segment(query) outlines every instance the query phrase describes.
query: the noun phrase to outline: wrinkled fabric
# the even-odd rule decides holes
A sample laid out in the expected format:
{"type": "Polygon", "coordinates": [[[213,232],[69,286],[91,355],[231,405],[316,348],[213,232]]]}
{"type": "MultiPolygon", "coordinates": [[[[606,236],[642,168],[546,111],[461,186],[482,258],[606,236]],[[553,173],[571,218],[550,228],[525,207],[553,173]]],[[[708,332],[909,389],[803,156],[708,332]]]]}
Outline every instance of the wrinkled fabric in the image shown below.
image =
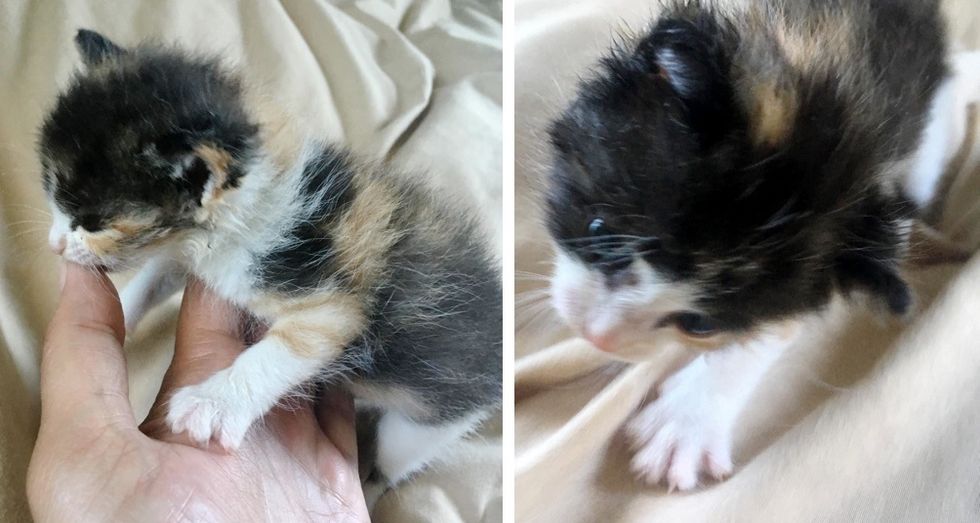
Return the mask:
{"type": "MultiPolygon", "coordinates": [[[[837,301],[768,374],[741,417],[735,433],[735,474],[730,480],[689,493],[666,493],[666,488],[642,486],[629,471],[629,453],[618,430],[667,371],[690,356],[681,352],[655,354],[650,362],[632,365],[610,363],[583,341],[573,338],[548,309],[541,291],[551,255],[536,199],[549,158],[543,128],[572,94],[575,81],[621,28],[642,29],[654,16],[656,3],[634,0],[590,1],[518,0],[516,18],[517,253],[516,504],[518,522],[772,521],[777,522],[842,521],[980,521],[980,326],[980,256],[965,264],[908,270],[907,277],[917,292],[917,313],[906,322],[884,321],[854,304],[837,301]]],[[[961,71],[951,142],[947,145],[949,191],[941,224],[945,233],[975,251],[980,245],[980,123],[972,116],[980,106],[980,62],[970,71],[961,71]]],[[[980,49],[980,5],[968,0],[944,2],[956,50],[980,49]]]]}
{"type": "MultiPolygon", "coordinates": [[[[148,37],[220,57],[237,68],[264,92],[298,110],[317,126],[322,136],[344,142],[366,157],[388,157],[399,167],[424,172],[453,196],[478,207],[496,253],[501,246],[501,3],[475,0],[243,1],[170,0],[149,2],[14,0],[0,3],[0,223],[0,521],[30,521],[24,497],[24,477],[38,423],[38,347],[57,298],[58,259],[46,250],[47,213],[34,146],[41,119],[80,62],[72,40],[77,28],[93,28],[125,46],[148,37]]],[[[381,498],[374,518],[378,521],[499,521],[501,517],[501,449],[499,420],[410,484],[381,498]]],[[[147,412],[172,353],[178,296],[151,314],[127,344],[131,397],[137,417],[147,412]]]]}

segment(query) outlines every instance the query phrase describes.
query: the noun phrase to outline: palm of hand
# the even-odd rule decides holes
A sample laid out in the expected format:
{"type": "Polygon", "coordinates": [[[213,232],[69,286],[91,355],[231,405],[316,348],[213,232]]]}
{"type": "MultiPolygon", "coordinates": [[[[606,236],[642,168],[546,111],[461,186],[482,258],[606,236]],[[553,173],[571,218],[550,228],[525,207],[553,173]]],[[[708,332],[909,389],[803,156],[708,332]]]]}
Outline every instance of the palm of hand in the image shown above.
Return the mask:
{"type": "MultiPolygon", "coordinates": [[[[242,447],[233,453],[193,447],[184,436],[171,434],[164,421],[166,398],[179,386],[196,382],[227,365],[245,345],[235,315],[227,306],[206,302],[202,287],[192,285],[184,295],[174,359],[147,420],[137,428],[127,397],[125,364],[121,347],[121,314],[110,293],[104,307],[108,322],[86,317],[67,320],[58,316],[80,313],[72,308],[72,274],[69,268],[69,281],[47,338],[42,366],[42,424],[29,471],[28,494],[36,521],[276,521],[364,521],[368,519],[358,474],[351,399],[332,392],[318,406],[305,399],[290,408],[275,408],[251,432],[242,447]]],[[[87,291],[107,293],[107,279],[88,283],[87,291]]],[[[83,317],[101,313],[98,306],[81,309],[83,317]]],[[[92,274],[78,278],[99,278],[92,274]]]]}

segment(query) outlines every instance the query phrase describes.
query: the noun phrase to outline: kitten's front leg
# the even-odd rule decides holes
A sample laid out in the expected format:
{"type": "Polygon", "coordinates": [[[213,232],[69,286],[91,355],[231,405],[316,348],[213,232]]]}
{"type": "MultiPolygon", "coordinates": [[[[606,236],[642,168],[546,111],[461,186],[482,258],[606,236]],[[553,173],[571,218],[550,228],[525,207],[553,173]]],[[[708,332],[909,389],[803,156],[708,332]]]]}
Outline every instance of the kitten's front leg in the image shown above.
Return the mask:
{"type": "Polygon", "coordinates": [[[795,334],[767,334],[752,342],[732,345],[720,350],[703,354],[663,382],[656,399],[642,408],[626,426],[626,433],[635,451],[630,468],[643,480],[652,485],[666,480],[670,489],[688,490],[697,486],[700,475],[706,474],[719,481],[732,472],[732,435],[735,421],[763,376],[794,338],[795,334]]]}
{"type": "Polygon", "coordinates": [[[186,273],[178,262],[169,256],[162,255],[150,259],[128,283],[120,293],[120,299],[124,314],[126,334],[130,335],[134,332],[142,318],[153,308],[168,298],[184,286],[186,278],[186,273]]]}
{"type": "Polygon", "coordinates": [[[240,446],[250,426],[294,389],[312,378],[337,357],[362,326],[363,318],[359,307],[341,302],[298,311],[281,317],[274,322],[263,339],[245,350],[229,367],[218,372],[201,383],[178,389],[168,402],[167,422],[174,433],[186,432],[197,443],[205,444],[214,439],[225,449],[234,449],[240,446]]]}

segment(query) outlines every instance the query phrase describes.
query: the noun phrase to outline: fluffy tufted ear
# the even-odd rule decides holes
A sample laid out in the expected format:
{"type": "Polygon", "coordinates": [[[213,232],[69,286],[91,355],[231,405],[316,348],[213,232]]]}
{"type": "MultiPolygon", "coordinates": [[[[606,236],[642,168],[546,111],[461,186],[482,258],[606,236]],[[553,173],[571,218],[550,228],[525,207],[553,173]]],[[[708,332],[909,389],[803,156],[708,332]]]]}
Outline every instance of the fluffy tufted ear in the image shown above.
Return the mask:
{"type": "Polygon", "coordinates": [[[86,29],[80,29],[75,36],[75,43],[84,62],[87,66],[95,66],[109,59],[120,56],[126,53],[126,50],[117,45],[104,36],[94,31],[86,29]]]}
{"type": "Polygon", "coordinates": [[[727,51],[729,37],[713,18],[701,14],[690,18],[668,18],[659,21],[653,31],[637,45],[637,53],[643,57],[652,76],[665,83],[676,96],[683,101],[694,124],[703,129],[718,125],[719,118],[729,119],[732,110],[733,90],[729,67],[730,61],[727,51]]]}

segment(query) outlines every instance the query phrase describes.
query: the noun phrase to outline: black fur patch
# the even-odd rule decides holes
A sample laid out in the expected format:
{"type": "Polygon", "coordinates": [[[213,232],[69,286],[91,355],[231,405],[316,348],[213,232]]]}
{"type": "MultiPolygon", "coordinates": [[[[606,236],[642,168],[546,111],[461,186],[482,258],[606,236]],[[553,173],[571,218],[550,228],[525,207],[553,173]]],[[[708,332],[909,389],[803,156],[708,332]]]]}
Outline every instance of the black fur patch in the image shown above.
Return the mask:
{"type": "Polygon", "coordinates": [[[335,272],[333,246],[330,224],[348,208],[355,195],[352,179],[356,175],[355,168],[346,152],[330,146],[324,146],[321,152],[305,165],[299,197],[314,202],[308,218],[299,221],[286,235],[286,242],[279,248],[264,255],[256,263],[259,278],[263,286],[282,292],[294,293],[313,292],[324,279],[338,276],[335,272]]]}
{"type": "MultiPolygon", "coordinates": [[[[919,139],[929,102],[946,73],[942,23],[935,3],[894,0],[873,2],[835,1],[835,10],[853,26],[854,53],[827,74],[795,69],[787,63],[740,52],[742,41],[756,26],[738,14],[726,17],[705,2],[675,2],[643,37],[601,59],[592,77],[581,84],[577,96],[549,129],[555,155],[547,198],[549,230],[562,247],[606,274],[610,257],[642,257],[669,280],[689,283],[702,292],[698,304],[718,323],[732,330],[746,329],[760,321],[776,319],[823,306],[835,290],[863,290],[883,301],[891,311],[903,314],[912,300],[896,269],[904,250],[903,224],[917,212],[898,186],[903,174],[891,164],[912,152],[919,139]],[[797,102],[789,125],[775,147],[752,141],[753,123],[761,117],[739,94],[776,74],[797,102]],[[590,237],[588,226],[597,217],[603,218],[608,234],[590,237]]],[[[768,16],[815,17],[819,2],[773,2],[768,16]]],[[[819,34],[812,34],[813,50],[824,50],[819,34]]]]}

